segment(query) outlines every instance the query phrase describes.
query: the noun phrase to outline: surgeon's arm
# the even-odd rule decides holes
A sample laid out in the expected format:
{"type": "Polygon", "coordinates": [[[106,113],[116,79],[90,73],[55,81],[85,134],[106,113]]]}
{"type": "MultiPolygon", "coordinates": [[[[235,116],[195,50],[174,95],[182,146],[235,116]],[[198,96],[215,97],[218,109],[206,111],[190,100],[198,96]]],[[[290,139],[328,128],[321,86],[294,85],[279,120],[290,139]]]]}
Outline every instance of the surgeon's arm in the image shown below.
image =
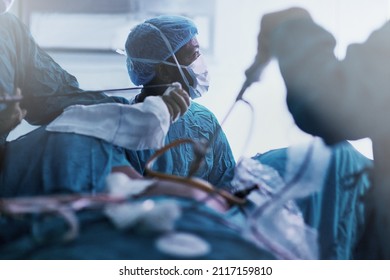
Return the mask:
{"type": "Polygon", "coordinates": [[[26,96],[21,103],[22,107],[27,109],[28,113],[26,116],[26,121],[33,125],[44,125],[49,123],[61,114],[62,114],[65,109],[73,105],[90,105],[112,103],[128,104],[129,103],[127,99],[120,97],[112,96],[108,96],[103,92],[89,91],[85,91],[78,89],[73,92],[69,92],[69,94],[55,94],[50,96],[38,95],[33,95],[26,96]]]}
{"type": "Polygon", "coordinates": [[[340,61],[334,54],[336,42],[332,35],[314,22],[308,13],[304,9],[294,8],[264,16],[261,23],[261,30],[259,34],[259,52],[255,64],[266,64],[273,58],[277,59],[287,90],[287,101],[289,109],[299,127],[306,132],[323,137],[330,145],[344,139],[357,139],[368,136],[372,132],[375,116],[384,111],[383,104],[387,103],[385,91],[389,88],[389,71],[383,61],[389,59],[389,54],[387,50],[390,46],[389,33],[386,26],[374,33],[364,44],[349,46],[345,59],[340,61]]]}
{"type": "Polygon", "coordinates": [[[190,104],[190,100],[188,94],[183,90],[169,87],[167,95],[162,96],[151,96],[146,98],[144,102],[132,105],[114,104],[100,104],[87,106],[79,105],[72,106],[67,109],[47,127],[47,131],[75,133],[95,137],[124,148],[132,150],[139,150],[155,148],[161,148],[164,144],[165,137],[172,121],[186,112],[190,104]]]}

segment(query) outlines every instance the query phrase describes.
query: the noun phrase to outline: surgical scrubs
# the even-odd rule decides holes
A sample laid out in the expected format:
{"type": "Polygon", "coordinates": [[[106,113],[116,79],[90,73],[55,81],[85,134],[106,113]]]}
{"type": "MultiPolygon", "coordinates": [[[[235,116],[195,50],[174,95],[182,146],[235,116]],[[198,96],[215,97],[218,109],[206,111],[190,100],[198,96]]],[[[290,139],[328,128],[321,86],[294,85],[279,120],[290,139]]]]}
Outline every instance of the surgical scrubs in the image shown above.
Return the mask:
{"type": "MultiPolygon", "coordinates": [[[[177,121],[171,125],[166,138],[166,144],[171,143],[176,140],[184,138],[188,138],[197,141],[203,140],[212,142],[205,157],[204,162],[197,171],[194,176],[205,180],[218,187],[225,188],[229,187],[234,174],[235,161],[229,143],[214,114],[205,107],[193,101],[187,113],[177,121]]],[[[169,174],[180,176],[187,176],[192,164],[195,160],[193,144],[186,143],[168,150],[165,154],[158,158],[153,167],[153,170],[169,174]]],[[[142,174],[145,169],[145,165],[148,160],[155,152],[155,150],[142,150],[140,151],[131,151],[128,153],[130,162],[134,168],[142,174]]]]}
{"type": "MultiPolygon", "coordinates": [[[[323,189],[319,192],[298,201],[298,203],[303,213],[306,223],[319,231],[320,259],[350,259],[355,257],[354,252],[356,246],[362,235],[365,221],[364,216],[364,203],[362,199],[367,192],[370,186],[368,174],[364,171],[372,167],[372,161],[365,157],[354,149],[352,145],[347,142],[342,142],[332,148],[332,157],[330,165],[323,189]]],[[[287,149],[277,149],[255,157],[257,160],[274,168],[283,176],[285,173],[285,169],[287,158],[287,149]]]]}
{"type": "Polygon", "coordinates": [[[115,166],[130,166],[123,149],[96,138],[76,134],[49,132],[43,126],[19,138],[4,145],[2,165],[0,171],[0,197],[6,197],[27,196],[64,193],[94,193],[103,191],[105,186],[105,178],[115,166]]]}

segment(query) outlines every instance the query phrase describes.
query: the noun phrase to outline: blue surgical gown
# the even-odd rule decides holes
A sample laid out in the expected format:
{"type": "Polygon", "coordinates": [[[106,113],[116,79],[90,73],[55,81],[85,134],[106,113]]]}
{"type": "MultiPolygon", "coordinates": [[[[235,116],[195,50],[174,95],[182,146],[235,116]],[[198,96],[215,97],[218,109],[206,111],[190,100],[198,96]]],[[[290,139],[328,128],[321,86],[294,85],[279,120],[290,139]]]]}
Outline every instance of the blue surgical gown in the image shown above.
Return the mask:
{"type": "MultiPolygon", "coordinates": [[[[319,235],[320,259],[353,259],[355,248],[363,232],[365,220],[364,203],[362,199],[364,195],[370,188],[370,183],[368,174],[363,172],[361,176],[353,176],[372,167],[372,161],[361,154],[348,142],[343,142],[332,147],[332,157],[330,165],[322,190],[303,199],[299,199],[298,203],[303,213],[306,223],[310,226],[318,230],[319,235]]],[[[274,168],[284,177],[287,158],[287,149],[276,149],[255,157],[257,160],[274,168]]]]}
{"type": "MultiPolygon", "coordinates": [[[[176,140],[184,138],[188,138],[197,141],[204,140],[208,141],[212,140],[203,164],[194,175],[194,176],[205,180],[218,187],[225,188],[229,187],[234,174],[235,161],[229,143],[214,114],[205,107],[193,101],[186,114],[177,121],[171,125],[166,138],[166,144],[171,143],[176,140]]],[[[187,176],[193,162],[195,158],[192,144],[186,143],[171,149],[158,159],[153,166],[153,170],[169,174],[180,176],[187,176]]],[[[134,168],[142,174],[144,171],[146,162],[155,152],[155,150],[144,150],[140,151],[131,151],[128,153],[130,162],[134,168]]]]}
{"type": "Polygon", "coordinates": [[[96,138],[68,133],[47,132],[43,126],[15,140],[8,142],[3,146],[0,172],[0,197],[11,197],[66,193],[94,193],[103,191],[105,186],[105,177],[111,172],[112,168],[119,166],[130,166],[123,149],[96,138]]]}

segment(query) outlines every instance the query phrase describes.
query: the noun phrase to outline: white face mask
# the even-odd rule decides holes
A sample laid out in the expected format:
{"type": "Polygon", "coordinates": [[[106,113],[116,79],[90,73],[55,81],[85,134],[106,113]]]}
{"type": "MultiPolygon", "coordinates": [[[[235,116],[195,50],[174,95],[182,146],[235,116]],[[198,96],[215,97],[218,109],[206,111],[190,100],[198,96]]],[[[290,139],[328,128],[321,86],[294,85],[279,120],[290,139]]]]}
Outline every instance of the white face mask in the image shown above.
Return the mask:
{"type": "Polygon", "coordinates": [[[12,5],[14,1],[15,0],[0,0],[0,14],[7,12],[8,12],[12,5]]]}
{"type": "MultiPolygon", "coordinates": [[[[181,65],[177,66],[176,64],[164,61],[162,63],[183,68],[187,70],[193,81],[193,86],[186,84],[189,89],[189,94],[192,99],[198,98],[204,95],[208,91],[209,87],[209,78],[207,66],[203,58],[203,56],[199,56],[197,59],[188,66],[181,65]]],[[[182,77],[185,82],[188,82],[186,78],[182,77]]]]}
{"type": "Polygon", "coordinates": [[[194,82],[194,85],[189,87],[189,93],[191,98],[194,99],[202,96],[208,91],[209,87],[209,78],[207,66],[203,58],[203,56],[199,56],[197,59],[186,68],[194,82]]]}

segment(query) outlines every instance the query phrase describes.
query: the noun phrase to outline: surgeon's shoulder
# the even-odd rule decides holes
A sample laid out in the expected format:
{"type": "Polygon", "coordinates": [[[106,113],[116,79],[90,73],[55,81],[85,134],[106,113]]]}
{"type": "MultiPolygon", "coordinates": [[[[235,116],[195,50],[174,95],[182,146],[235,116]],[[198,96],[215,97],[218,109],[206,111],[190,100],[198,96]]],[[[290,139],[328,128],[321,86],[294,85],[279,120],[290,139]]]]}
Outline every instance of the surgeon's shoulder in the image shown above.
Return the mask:
{"type": "Polygon", "coordinates": [[[193,101],[192,100],[189,110],[190,114],[192,114],[198,117],[201,117],[211,119],[213,120],[216,119],[215,115],[206,107],[205,106],[193,101]]]}

